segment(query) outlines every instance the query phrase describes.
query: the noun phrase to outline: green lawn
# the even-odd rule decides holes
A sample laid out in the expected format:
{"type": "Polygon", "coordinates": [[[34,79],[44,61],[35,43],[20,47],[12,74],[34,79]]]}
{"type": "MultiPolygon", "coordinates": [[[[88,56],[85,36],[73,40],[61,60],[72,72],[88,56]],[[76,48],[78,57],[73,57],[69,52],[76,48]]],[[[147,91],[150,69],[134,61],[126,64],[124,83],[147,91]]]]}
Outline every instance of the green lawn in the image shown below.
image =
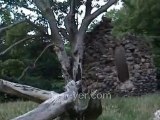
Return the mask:
{"type": "MultiPolygon", "coordinates": [[[[119,98],[109,99],[111,100],[103,100],[103,105],[104,109],[103,114],[99,119],[100,120],[152,120],[153,116],[153,114],[156,110],[160,108],[160,95],[156,94],[152,95],[148,95],[140,97],[119,98]]],[[[38,105],[32,102],[8,102],[10,103],[6,103],[0,104],[0,120],[8,120],[24,113],[32,109],[38,105]]]]}

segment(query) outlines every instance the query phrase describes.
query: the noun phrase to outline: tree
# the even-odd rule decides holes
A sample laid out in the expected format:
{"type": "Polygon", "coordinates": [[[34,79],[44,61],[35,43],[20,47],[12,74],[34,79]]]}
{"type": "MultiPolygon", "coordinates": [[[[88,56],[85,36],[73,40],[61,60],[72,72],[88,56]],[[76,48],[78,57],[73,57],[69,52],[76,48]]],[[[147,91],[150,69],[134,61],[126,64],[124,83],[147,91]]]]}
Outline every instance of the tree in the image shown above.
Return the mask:
{"type": "Polygon", "coordinates": [[[158,0],[153,0],[155,1],[150,0],[146,1],[142,0],[124,0],[124,3],[123,7],[119,10],[113,10],[109,12],[109,15],[107,12],[107,16],[109,16],[113,17],[113,19],[115,26],[114,31],[121,32],[133,32],[137,34],[143,34],[151,36],[155,36],[159,35],[159,31],[160,31],[158,26],[160,25],[159,13],[160,9],[160,2],[159,4],[158,0]]]}
{"type": "MultiPolygon", "coordinates": [[[[0,74],[1,78],[5,78],[14,82],[17,82],[22,84],[26,84],[37,87],[42,89],[53,90],[57,89],[55,85],[52,84],[58,81],[59,86],[60,85],[59,83],[64,84],[62,80],[59,62],[58,61],[55,54],[50,46],[47,47],[49,48],[45,50],[42,56],[38,59],[36,58],[49,43],[49,42],[44,41],[41,39],[37,39],[33,41],[32,39],[19,44],[14,47],[4,55],[1,55],[1,65],[0,74]],[[33,64],[36,59],[36,66],[33,67],[33,64]]],[[[21,23],[21,24],[15,26],[8,30],[3,34],[2,35],[2,39],[4,39],[5,43],[0,45],[2,50],[3,50],[8,47],[12,45],[12,44],[20,39],[24,38],[28,32],[34,30],[34,27],[25,23],[21,23]]],[[[4,20],[3,24],[7,24],[5,17],[4,20]]]]}
{"type": "MultiPolygon", "coordinates": [[[[45,0],[23,0],[25,1],[20,0],[16,1],[12,0],[5,0],[0,3],[2,6],[2,10],[7,8],[10,14],[14,14],[14,19],[10,22],[12,23],[0,29],[0,33],[4,33],[11,28],[21,24],[22,23],[33,26],[34,29],[30,32],[33,34],[28,34],[29,31],[25,33],[24,37],[20,36],[17,36],[14,43],[9,47],[5,50],[0,53],[1,56],[10,50],[15,46],[23,42],[29,41],[34,41],[37,39],[41,39],[45,41],[49,41],[49,46],[53,46],[55,52],[61,65],[62,73],[64,79],[66,83],[66,92],[59,94],[52,91],[48,91],[39,89],[32,87],[6,81],[7,80],[0,79],[0,89],[1,91],[18,95],[29,98],[37,102],[44,102],[35,109],[21,116],[14,119],[15,120],[44,120],[51,119],[55,118],[59,116],[63,119],[66,119],[68,114],[68,119],[79,119],[92,120],[96,119],[101,113],[102,106],[100,101],[96,99],[89,98],[85,106],[82,106],[83,100],[80,101],[77,97],[83,87],[81,83],[82,79],[82,67],[83,55],[85,46],[84,42],[84,38],[89,25],[94,19],[102,13],[107,11],[107,9],[119,0],[108,0],[105,5],[101,6],[98,10],[92,13],[92,8],[95,6],[92,6],[92,0],[83,1],[83,0],[78,1],[76,0],[69,0],[66,2],[61,2],[45,0]],[[23,12],[24,11],[19,12],[19,8],[24,8],[31,11],[35,12],[38,16],[36,20],[32,19],[36,17],[29,16],[28,18],[23,12]],[[81,5],[85,5],[85,14],[81,24],[79,26],[78,17],[80,13],[79,9],[81,5]],[[71,50],[67,54],[65,44],[66,42],[70,42],[69,43],[71,50]],[[94,110],[95,114],[91,114],[94,110]],[[62,27],[63,23],[65,27],[62,27]],[[50,34],[48,30],[48,29],[50,29],[50,34]],[[18,20],[22,21],[16,22],[18,20]]],[[[39,59],[48,46],[46,46],[42,52],[36,60],[39,59]]],[[[36,61],[32,64],[35,66],[36,61]]],[[[28,43],[24,46],[31,44],[28,43]]]]}

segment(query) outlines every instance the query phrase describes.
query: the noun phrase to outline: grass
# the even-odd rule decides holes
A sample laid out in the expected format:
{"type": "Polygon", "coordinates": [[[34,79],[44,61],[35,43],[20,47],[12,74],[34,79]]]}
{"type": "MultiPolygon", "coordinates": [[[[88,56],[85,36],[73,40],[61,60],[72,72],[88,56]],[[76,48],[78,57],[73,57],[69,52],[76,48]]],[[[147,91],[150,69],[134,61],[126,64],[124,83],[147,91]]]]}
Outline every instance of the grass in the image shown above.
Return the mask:
{"type": "Polygon", "coordinates": [[[158,109],[160,109],[160,95],[158,94],[154,94],[152,95],[148,95],[140,97],[136,97],[122,98],[116,98],[108,100],[103,101],[104,111],[102,115],[99,120],[153,120],[153,116],[155,111],[158,109]]]}
{"type": "Polygon", "coordinates": [[[26,112],[31,110],[37,106],[38,105],[32,102],[28,102],[18,101],[16,102],[1,103],[0,104],[0,120],[9,120],[14,118],[20,115],[25,113],[26,112]]]}
{"type": "MultiPolygon", "coordinates": [[[[158,94],[151,94],[153,95],[148,95],[140,97],[119,98],[116,98],[103,100],[103,104],[104,110],[102,116],[97,120],[152,120],[153,116],[153,113],[158,109],[160,109],[160,95],[158,94]]],[[[32,102],[24,102],[16,101],[18,102],[0,103],[0,120],[9,120],[26,112],[29,111],[37,106],[38,105],[32,102]]]]}

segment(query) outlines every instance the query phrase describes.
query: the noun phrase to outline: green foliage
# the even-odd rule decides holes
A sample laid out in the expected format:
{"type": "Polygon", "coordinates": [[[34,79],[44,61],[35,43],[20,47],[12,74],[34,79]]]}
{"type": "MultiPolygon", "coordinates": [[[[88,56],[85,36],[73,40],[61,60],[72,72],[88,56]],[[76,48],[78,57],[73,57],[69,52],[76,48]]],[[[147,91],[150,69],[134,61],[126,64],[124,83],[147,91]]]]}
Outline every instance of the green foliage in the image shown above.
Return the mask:
{"type": "Polygon", "coordinates": [[[10,45],[16,42],[17,41],[18,41],[26,37],[28,32],[30,32],[32,30],[30,26],[29,26],[25,23],[21,24],[20,24],[16,26],[15,27],[10,29],[7,31],[6,32],[5,41],[6,39],[5,44],[10,45]]]}
{"type": "Polygon", "coordinates": [[[9,11],[5,9],[1,10],[0,11],[0,19],[1,23],[2,21],[6,23],[7,24],[11,23],[11,15],[9,11]]]}
{"type": "Polygon", "coordinates": [[[160,26],[160,13],[159,15],[160,9],[160,2],[157,0],[146,0],[148,1],[140,0],[125,0],[127,4],[123,4],[125,5],[119,10],[113,10],[108,13],[107,12],[107,16],[112,17],[114,22],[115,28],[114,30],[117,32],[133,32],[137,34],[155,35],[158,35],[160,30],[160,28],[157,26],[160,26]]]}
{"type": "Polygon", "coordinates": [[[23,62],[18,60],[19,59],[9,59],[7,60],[2,63],[1,64],[1,75],[4,76],[11,76],[15,77],[20,75],[22,70],[23,70],[25,65],[24,64],[23,62]]]}
{"type": "MultiPolygon", "coordinates": [[[[56,57],[56,56],[51,47],[46,50],[45,52],[36,63],[34,67],[33,64],[37,58],[43,50],[49,43],[50,41],[45,40],[43,37],[38,37],[34,39],[30,39],[18,45],[13,48],[6,54],[2,56],[0,56],[0,77],[8,80],[14,82],[16,82],[29,85],[43,89],[52,90],[56,90],[59,92],[63,90],[62,84],[63,85],[64,85],[62,81],[58,81],[62,79],[60,65],[56,57]],[[24,74],[23,78],[18,81],[18,77],[19,78],[26,67],[29,67],[28,71],[24,74]]],[[[30,31],[34,31],[32,35],[37,35],[39,34],[34,27],[29,25],[25,23],[22,23],[8,30],[4,33],[2,35],[4,42],[3,44],[0,44],[0,52],[4,50],[14,43],[26,37],[30,31]]],[[[0,101],[4,101],[6,97],[7,96],[7,98],[13,98],[9,96],[4,94],[1,94],[1,98],[0,101]]]]}

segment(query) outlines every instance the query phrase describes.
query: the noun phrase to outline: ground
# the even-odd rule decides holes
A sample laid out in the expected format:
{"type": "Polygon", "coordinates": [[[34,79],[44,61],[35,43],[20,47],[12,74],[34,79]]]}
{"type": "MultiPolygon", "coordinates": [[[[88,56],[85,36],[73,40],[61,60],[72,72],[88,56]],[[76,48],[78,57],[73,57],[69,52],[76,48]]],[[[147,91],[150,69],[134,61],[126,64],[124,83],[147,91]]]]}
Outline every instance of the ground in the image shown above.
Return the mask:
{"type": "MultiPolygon", "coordinates": [[[[153,113],[158,109],[160,109],[160,94],[150,94],[152,95],[147,95],[140,97],[134,97],[122,98],[104,99],[103,102],[104,109],[103,114],[98,120],[153,120],[153,113]]],[[[17,102],[0,103],[0,120],[10,120],[10,119],[20,115],[36,107],[37,105],[36,103],[30,102],[17,101],[17,102]]]]}

